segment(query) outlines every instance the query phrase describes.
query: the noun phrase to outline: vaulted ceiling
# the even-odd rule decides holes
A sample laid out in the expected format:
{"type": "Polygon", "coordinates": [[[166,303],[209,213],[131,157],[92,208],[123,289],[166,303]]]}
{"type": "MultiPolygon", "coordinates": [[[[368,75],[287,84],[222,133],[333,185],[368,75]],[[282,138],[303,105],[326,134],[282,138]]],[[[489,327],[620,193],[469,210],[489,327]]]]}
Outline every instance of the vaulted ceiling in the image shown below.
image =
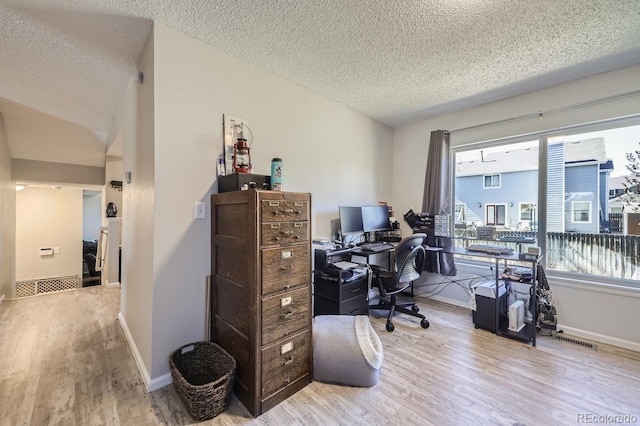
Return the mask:
{"type": "MultiPolygon", "coordinates": [[[[543,0],[533,1],[493,0],[301,0],[47,0],[0,0],[0,112],[4,114],[12,157],[37,156],[26,138],[11,129],[13,122],[48,114],[90,131],[92,149],[101,151],[94,141],[102,141],[133,73],[153,19],[391,126],[478,105],[640,62],[640,0],[543,0]]],[[[94,165],[96,158],[82,159],[80,154],[70,163],[94,165]]]]}

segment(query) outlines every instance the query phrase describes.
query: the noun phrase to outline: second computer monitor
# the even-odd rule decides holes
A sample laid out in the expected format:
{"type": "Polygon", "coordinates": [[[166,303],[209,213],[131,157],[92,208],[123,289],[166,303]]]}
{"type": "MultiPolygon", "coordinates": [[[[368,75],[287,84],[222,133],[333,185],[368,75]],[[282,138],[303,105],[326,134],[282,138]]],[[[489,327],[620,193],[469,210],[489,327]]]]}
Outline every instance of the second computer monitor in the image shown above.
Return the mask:
{"type": "Polygon", "coordinates": [[[339,216],[341,232],[342,234],[361,233],[363,232],[363,224],[361,207],[339,206],[339,216]]]}
{"type": "Polygon", "coordinates": [[[388,207],[386,206],[365,206],[361,208],[362,212],[362,220],[364,232],[385,231],[393,229],[392,228],[390,223],[388,207]]]}

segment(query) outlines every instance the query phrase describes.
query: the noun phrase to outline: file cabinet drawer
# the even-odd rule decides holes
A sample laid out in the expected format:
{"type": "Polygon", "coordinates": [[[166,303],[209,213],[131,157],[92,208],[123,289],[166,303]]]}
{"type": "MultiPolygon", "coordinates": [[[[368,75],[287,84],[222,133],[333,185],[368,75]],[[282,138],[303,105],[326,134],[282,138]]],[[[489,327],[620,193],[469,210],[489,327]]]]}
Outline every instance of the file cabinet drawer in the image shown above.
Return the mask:
{"type": "Polygon", "coordinates": [[[309,204],[308,200],[261,200],[261,218],[262,222],[302,221],[308,221],[308,210],[309,204]]]}
{"type": "Polygon", "coordinates": [[[310,286],[310,267],[309,246],[306,244],[281,248],[265,249],[262,250],[262,294],[265,295],[278,291],[284,290],[303,285],[310,286]]]}
{"type": "Polygon", "coordinates": [[[281,245],[309,241],[308,221],[296,221],[294,222],[279,222],[263,223],[261,226],[261,241],[262,245],[281,245]]]}
{"type": "Polygon", "coordinates": [[[262,305],[262,344],[266,345],[308,327],[310,315],[309,309],[310,303],[310,297],[308,288],[303,288],[298,290],[272,297],[263,300],[262,305]]]}
{"type": "Polygon", "coordinates": [[[310,360],[311,348],[311,338],[308,328],[306,331],[262,350],[262,365],[263,369],[262,386],[262,396],[264,398],[276,391],[289,385],[299,378],[308,373],[310,360]]]}
{"type": "Polygon", "coordinates": [[[366,276],[347,283],[341,283],[321,280],[317,280],[314,284],[314,294],[338,301],[346,300],[358,296],[366,294],[368,290],[368,285],[366,276]]]}

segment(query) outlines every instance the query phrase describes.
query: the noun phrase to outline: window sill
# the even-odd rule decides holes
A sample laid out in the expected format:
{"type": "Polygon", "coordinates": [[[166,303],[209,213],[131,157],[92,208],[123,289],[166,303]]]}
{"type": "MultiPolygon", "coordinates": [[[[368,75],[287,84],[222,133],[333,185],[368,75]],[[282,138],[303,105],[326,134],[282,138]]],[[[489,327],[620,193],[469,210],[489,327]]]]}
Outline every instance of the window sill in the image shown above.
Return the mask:
{"type": "Polygon", "coordinates": [[[627,297],[640,298],[640,282],[636,281],[612,278],[591,276],[577,276],[573,274],[547,270],[547,277],[551,285],[575,289],[585,291],[597,292],[606,294],[610,294],[627,297]]]}

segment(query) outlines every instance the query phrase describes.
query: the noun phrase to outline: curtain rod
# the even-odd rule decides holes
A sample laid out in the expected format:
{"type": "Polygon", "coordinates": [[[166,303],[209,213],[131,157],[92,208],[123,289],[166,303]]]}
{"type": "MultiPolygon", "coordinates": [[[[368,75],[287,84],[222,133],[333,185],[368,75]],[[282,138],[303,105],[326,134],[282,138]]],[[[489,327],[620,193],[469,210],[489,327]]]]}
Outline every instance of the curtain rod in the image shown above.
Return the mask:
{"type": "Polygon", "coordinates": [[[471,130],[510,122],[533,118],[537,118],[541,119],[544,115],[549,115],[555,113],[562,112],[584,107],[618,99],[634,96],[640,94],[640,90],[633,91],[596,99],[558,108],[518,116],[472,126],[462,128],[449,131],[449,133],[453,133],[471,130]]]}

